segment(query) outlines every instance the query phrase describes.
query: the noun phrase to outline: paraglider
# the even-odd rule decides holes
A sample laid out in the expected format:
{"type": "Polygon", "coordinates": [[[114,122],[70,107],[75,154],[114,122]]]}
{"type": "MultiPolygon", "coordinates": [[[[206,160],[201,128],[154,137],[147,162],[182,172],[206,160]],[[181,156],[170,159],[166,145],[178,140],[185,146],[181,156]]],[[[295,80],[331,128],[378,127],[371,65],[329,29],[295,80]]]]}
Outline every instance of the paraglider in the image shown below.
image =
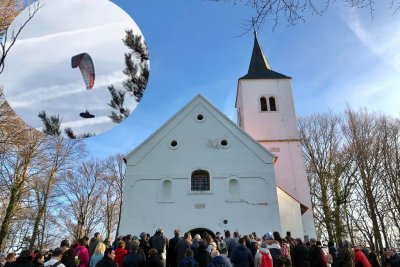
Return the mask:
{"type": "Polygon", "coordinates": [[[72,68],[77,68],[78,66],[80,70],[86,86],[86,89],[92,89],[94,85],[95,77],[95,71],[93,62],[89,54],[87,53],[82,53],[77,55],[76,55],[71,58],[71,64],[72,68]]]}
{"type": "Polygon", "coordinates": [[[96,116],[92,114],[87,110],[85,112],[81,112],[80,114],[80,118],[81,117],[86,119],[93,118],[96,116]]]}

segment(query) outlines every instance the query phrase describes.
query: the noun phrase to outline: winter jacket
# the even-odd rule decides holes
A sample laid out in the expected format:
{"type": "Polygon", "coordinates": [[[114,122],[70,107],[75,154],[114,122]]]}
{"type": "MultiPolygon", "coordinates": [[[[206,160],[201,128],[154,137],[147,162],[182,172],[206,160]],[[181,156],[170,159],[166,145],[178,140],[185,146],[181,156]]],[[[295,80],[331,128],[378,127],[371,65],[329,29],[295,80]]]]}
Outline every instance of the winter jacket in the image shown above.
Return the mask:
{"type": "Polygon", "coordinates": [[[390,261],[390,266],[393,267],[400,267],[400,255],[396,253],[395,255],[390,258],[389,263],[390,261]]]}
{"type": "Polygon", "coordinates": [[[175,236],[169,240],[169,242],[167,254],[167,265],[171,267],[177,267],[177,261],[176,257],[177,257],[175,249],[176,245],[181,238],[179,236],[175,236]]]}
{"type": "Polygon", "coordinates": [[[337,254],[338,254],[337,250],[335,246],[331,246],[327,249],[329,249],[329,253],[332,257],[333,264],[332,262],[331,266],[334,267],[338,267],[338,263],[337,254]]]}
{"type": "Polygon", "coordinates": [[[89,254],[88,249],[84,246],[78,245],[75,249],[73,255],[74,260],[77,255],[79,259],[79,263],[78,267],[88,267],[89,265],[89,254]]]}
{"type": "Polygon", "coordinates": [[[235,267],[253,267],[254,265],[254,260],[251,251],[245,246],[241,244],[232,252],[231,260],[235,267]]]}
{"type": "Polygon", "coordinates": [[[206,267],[210,261],[211,259],[210,255],[207,250],[203,243],[194,251],[194,259],[198,262],[200,267],[206,267]]]}
{"type": "Polygon", "coordinates": [[[231,261],[227,255],[228,254],[221,254],[220,256],[225,262],[225,266],[228,267],[233,267],[231,261]]]}
{"type": "Polygon", "coordinates": [[[124,248],[117,248],[119,249],[115,249],[115,256],[114,261],[117,263],[118,267],[123,267],[123,263],[125,255],[129,254],[128,253],[128,251],[124,248]]]}
{"type": "Polygon", "coordinates": [[[188,256],[190,257],[185,257],[180,261],[178,261],[178,266],[181,267],[199,267],[199,264],[193,259],[195,258],[188,256]]]}
{"type": "Polygon", "coordinates": [[[224,258],[220,256],[214,256],[216,257],[212,258],[210,262],[207,266],[208,267],[226,267],[226,264],[224,258]]]}
{"type": "Polygon", "coordinates": [[[145,267],[163,267],[163,265],[162,260],[160,256],[155,256],[153,257],[149,257],[146,262],[145,265],[145,267]]]}
{"type": "Polygon", "coordinates": [[[93,237],[90,241],[88,250],[89,252],[90,257],[92,257],[92,256],[94,253],[96,248],[100,241],[97,238],[93,237]]]}
{"type": "Polygon", "coordinates": [[[324,253],[321,248],[314,244],[309,248],[309,255],[310,263],[310,267],[326,267],[323,262],[323,254],[321,253],[324,253]]]}
{"type": "Polygon", "coordinates": [[[228,255],[230,258],[233,252],[237,247],[239,244],[237,239],[229,237],[230,238],[225,238],[224,241],[226,245],[226,247],[228,251],[228,255]]]}
{"type": "Polygon", "coordinates": [[[256,253],[254,260],[254,267],[261,267],[262,258],[263,254],[265,254],[269,256],[272,261],[272,255],[271,257],[270,252],[268,248],[264,248],[260,247],[258,251],[256,253]]]}
{"type": "Polygon", "coordinates": [[[35,266],[32,261],[32,258],[30,257],[18,257],[16,260],[8,265],[10,267],[33,267],[35,266]]]}
{"type": "Polygon", "coordinates": [[[149,251],[151,247],[148,240],[143,239],[139,239],[141,240],[138,242],[140,242],[139,246],[143,251],[145,255],[146,259],[148,256],[148,251],[149,251]]]}
{"type": "Polygon", "coordinates": [[[97,263],[95,267],[117,267],[118,265],[110,258],[106,255],[105,255],[102,260],[101,260],[97,263]]]}
{"type": "Polygon", "coordinates": [[[185,259],[185,254],[187,249],[190,248],[191,243],[189,240],[185,239],[180,239],[177,243],[175,247],[176,259],[177,266],[180,266],[180,262],[184,257],[185,259]]]}
{"type": "Polygon", "coordinates": [[[310,266],[309,251],[307,247],[303,244],[300,244],[300,243],[293,247],[291,258],[292,260],[292,266],[295,267],[308,267],[310,266]]]}
{"type": "Polygon", "coordinates": [[[368,259],[365,255],[360,249],[356,248],[354,250],[354,262],[356,267],[372,267],[368,259]]]}
{"type": "Polygon", "coordinates": [[[89,266],[90,267],[95,267],[98,262],[104,257],[104,253],[100,253],[102,254],[93,254],[90,259],[89,266]]]}
{"type": "Polygon", "coordinates": [[[124,259],[123,262],[123,267],[143,267],[145,263],[145,260],[144,255],[138,252],[132,252],[128,254],[127,254],[124,259]]]}

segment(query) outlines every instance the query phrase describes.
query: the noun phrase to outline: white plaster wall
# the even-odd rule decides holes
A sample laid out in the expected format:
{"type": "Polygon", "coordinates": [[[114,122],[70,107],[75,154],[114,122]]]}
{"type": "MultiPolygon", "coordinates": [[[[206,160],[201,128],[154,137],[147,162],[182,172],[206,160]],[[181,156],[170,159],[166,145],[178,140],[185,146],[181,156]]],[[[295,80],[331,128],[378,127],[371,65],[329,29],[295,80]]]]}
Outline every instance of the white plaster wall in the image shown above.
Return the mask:
{"type": "Polygon", "coordinates": [[[294,199],[281,189],[277,187],[277,191],[278,197],[281,220],[282,236],[286,236],[286,232],[291,232],[291,237],[296,238],[298,237],[303,238],[304,233],[303,232],[303,227],[302,223],[301,214],[300,204],[294,199]]]}
{"type": "Polygon", "coordinates": [[[137,234],[143,231],[151,233],[158,227],[163,227],[165,233],[171,233],[177,227],[184,231],[199,227],[204,227],[214,231],[233,230],[238,230],[243,233],[249,233],[254,231],[261,235],[268,231],[280,230],[280,218],[272,156],[238,129],[236,131],[219,116],[215,116],[214,112],[206,105],[199,103],[189,107],[188,111],[177,115],[171,122],[152,137],[128,158],[120,232],[124,234],[130,233],[137,234]],[[190,187],[191,172],[198,169],[203,169],[209,171],[211,179],[211,190],[207,192],[191,192],[190,187]],[[164,179],[172,180],[172,199],[168,202],[160,202],[159,191],[160,185],[164,179]],[[230,201],[227,194],[228,182],[230,178],[238,179],[240,186],[240,201],[230,201]],[[228,148],[222,148],[219,144],[221,139],[228,140],[228,148]],[[171,149],[170,143],[173,139],[179,143],[176,149],[171,149]],[[204,118],[203,122],[196,121],[197,114],[202,114],[204,118]],[[224,219],[228,220],[228,225],[223,224],[224,219]]]}

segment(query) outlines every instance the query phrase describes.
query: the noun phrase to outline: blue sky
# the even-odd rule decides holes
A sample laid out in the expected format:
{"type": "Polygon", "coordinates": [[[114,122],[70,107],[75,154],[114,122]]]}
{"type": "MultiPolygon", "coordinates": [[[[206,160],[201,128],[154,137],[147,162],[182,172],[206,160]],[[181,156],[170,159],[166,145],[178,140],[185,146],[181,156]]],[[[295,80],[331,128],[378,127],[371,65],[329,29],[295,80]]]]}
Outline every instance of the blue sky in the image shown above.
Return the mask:
{"type": "MultiPolygon", "coordinates": [[[[120,125],[105,133],[85,140],[91,155],[101,157],[116,153],[128,153],[143,141],[197,94],[201,94],[233,120],[236,121],[235,98],[238,77],[246,75],[253,45],[253,33],[238,37],[243,33],[242,24],[253,15],[252,10],[245,7],[203,0],[176,0],[172,1],[148,0],[115,0],[114,2],[126,11],[138,25],[148,44],[150,55],[150,79],[143,99],[132,115],[120,125]]],[[[389,9],[389,3],[376,8],[373,20],[366,9],[359,10],[346,7],[339,0],[322,16],[305,15],[306,22],[290,27],[283,19],[272,31],[272,22],[268,20],[258,32],[260,43],[271,65],[272,69],[293,78],[292,87],[297,115],[302,116],[330,111],[341,112],[348,105],[354,108],[362,107],[399,117],[400,83],[400,14],[392,15],[393,11],[389,9]]]]}

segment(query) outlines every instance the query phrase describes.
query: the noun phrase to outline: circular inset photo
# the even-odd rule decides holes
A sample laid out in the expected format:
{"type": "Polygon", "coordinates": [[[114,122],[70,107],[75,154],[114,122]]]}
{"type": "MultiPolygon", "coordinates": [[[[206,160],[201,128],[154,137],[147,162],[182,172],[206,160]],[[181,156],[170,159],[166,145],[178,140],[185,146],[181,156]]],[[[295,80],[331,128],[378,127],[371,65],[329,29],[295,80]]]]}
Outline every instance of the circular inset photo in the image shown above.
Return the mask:
{"type": "Polygon", "coordinates": [[[2,41],[6,48],[10,48],[4,63],[4,70],[0,75],[0,82],[3,87],[6,99],[12,108],[23,121],[32,127],[51,135],[60,135],[72,138],[82,138],[100,134],[119,124],[132,113],[143,96],[149,76],[149,52],[143,36],[133,19],[120,8],[108,0],[70,0],[66,1],[50,0],[41,0],[27,7],[12,23],[2,41]]]}

